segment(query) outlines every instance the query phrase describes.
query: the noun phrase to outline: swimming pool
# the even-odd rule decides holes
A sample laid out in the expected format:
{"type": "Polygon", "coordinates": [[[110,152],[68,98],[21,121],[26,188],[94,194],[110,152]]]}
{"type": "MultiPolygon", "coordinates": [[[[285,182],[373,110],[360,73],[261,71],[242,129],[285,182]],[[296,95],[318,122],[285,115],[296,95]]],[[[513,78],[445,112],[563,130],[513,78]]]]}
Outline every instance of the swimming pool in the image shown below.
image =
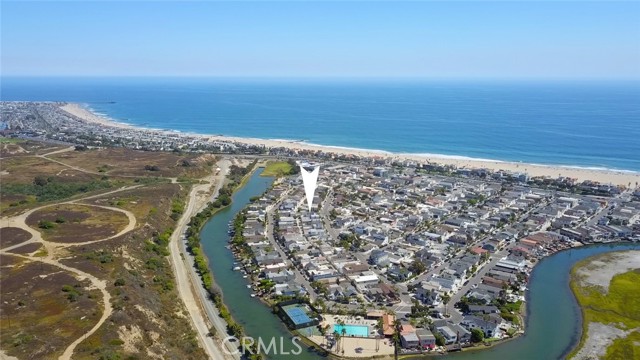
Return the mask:
{"type": "Polygon", "coordinates": [[[346,324],[344,325],[334,324],[332,333],[337,331],[341,336],[343,333],[342,329],[346,330],[344,331],[345,336],[349,336],[368,337],[369,335],[369,327],[364,325],[352,325],[346,324]]]}

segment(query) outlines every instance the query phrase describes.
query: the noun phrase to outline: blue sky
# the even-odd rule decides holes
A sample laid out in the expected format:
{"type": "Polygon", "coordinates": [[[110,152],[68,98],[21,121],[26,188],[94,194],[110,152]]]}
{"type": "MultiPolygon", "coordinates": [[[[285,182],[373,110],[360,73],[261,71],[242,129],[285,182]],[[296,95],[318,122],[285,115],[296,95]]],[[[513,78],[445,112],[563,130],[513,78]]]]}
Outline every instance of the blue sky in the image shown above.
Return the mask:
{"type": "Polygon", "coordinates": [[[207,1],[200,2],[102,1],[40,2],[3,0],[1,12],[1,75],[65,76],[69,75],[176,76],[359,77],[554,78],[640,78],[640,2],[539,1],[535,2],[386,2],[341,1],[331,2],[229,2],[207,1]]]}

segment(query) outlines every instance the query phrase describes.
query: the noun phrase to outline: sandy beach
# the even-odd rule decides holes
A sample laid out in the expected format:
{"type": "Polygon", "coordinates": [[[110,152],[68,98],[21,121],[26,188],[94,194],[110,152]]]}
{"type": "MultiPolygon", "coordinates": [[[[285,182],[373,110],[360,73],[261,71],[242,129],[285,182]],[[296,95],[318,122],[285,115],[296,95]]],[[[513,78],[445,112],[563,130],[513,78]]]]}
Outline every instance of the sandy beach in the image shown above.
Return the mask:
{"type": "MultiPolygon", "coordinates": [[[[283,147],[298,151],[302,150],[319,151],[341,155],[353,155],[363,157],[390,158],[398,160],[409,160],[422,163],[427,162],[437,164],[452,165],[458,168],[484,168],[496,171],[502,170],[513,173],[525,173],[532,177],[549,177],[553,178],[562,177],[572,178],[580,181],[589,180],[601,183],[635,187],[640,183],[640,172],[607,170],[551,165],[545,165],[497,161],[447,156],[411,154],[394,153],[382,151],[325,146],[305,143],[296,141],[204,135],[198,134],[210,141],[230,141],[245,144],[263,146],[272,148],[283,147]]],[[[78,104],[70,103],[60,107],[65,111],[88,122],[96,123],[100,125],[133,129],[131,125],[116,122],[93,113],[78,104]]]]}

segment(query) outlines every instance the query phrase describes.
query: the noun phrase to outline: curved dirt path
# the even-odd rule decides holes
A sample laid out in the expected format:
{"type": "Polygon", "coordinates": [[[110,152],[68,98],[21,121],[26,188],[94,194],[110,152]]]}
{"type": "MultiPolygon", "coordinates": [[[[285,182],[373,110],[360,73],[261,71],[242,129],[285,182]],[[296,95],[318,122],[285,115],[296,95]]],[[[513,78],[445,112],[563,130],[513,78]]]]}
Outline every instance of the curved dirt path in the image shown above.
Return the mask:
{"type": "Polygon", "coordinates": [[[32,236],[29,240],[1,249],[5,252],[30,243],[42,243],[47,253],[46,258],[52,259],[54,255],[55,249],[82,245],[86,245],[98,242],[109,240],[125,234],[134,229],[137,224],[137,221],[133,213],[127,210],[108,206],[80,203],[79,202],[115,193],[137,188],[143,185],[137,185],[135,186],[125,187],[111,191],[81,198],[57,203],[49,204],[34,208],[16,216],[0,218],[0,228],[5,227],[15,227],[29,232],[32,236]],[[48,207],[65,204],[72,204],[84,206],[89,206],[102,208],[123,213],[127,216],[129,223],[126,227],[117,234],[111,236],[106,238],[78,243],[59,243],[43,240],[41,233],[37,230],[32,228],[26,224],[26,220],[32,213],[48,207]]]}
{"type": "Polygon", "coordinates": [[[88,279],[91,283],[93,288],[100,290],[103,296],[102,300],[104,309],[102,316],[96,324],[89,330],[72,342],[58,359],[63,360],[70,360],[76,346],[100,328],[113,311],[110,301],[111,297],[109,293],[106,289],[107,284],[105,280],[102,280],[90,274],[69,266],[65,265],[54,259],[55,253],[55,249],[88,244],[109,240],[125,234],[133,230],[137,224],[137,220],[132,212],[123,209],[107,206],[78,203],[80,201],[86,200],[140,187],[141,185],[137,185],[132,187],[126,187],[107,192],[69,201],[41,206],[30,210],[22,214],[13,217],[0,219],[0,227],[18,227],[28,232],[33,236],[28,240],[23,242],[0,250],[0,254],[19,257],[27,260],[40,262],[55,266],[75,274],[79,280],[83,280],[88,279]],[[29,215],[36,211],[44,208],[62,204],[72,204],[98,207],[110,210],[124,213],[129,219],[129,224],[122,230],[116,234],[107,238],[79,243],[62,244],[44,240],[40,232],[32,228],[26,224],[26,220],[29,215]],[[47,252],[46,257],[37,257],[7,252],[13,249],[29,243],[41,243],[47,252]]]}
{"type": "Polygon", "coordinates": [[[106,289],[106,281],[98,279],[97,277],[72,267],[60,263],[56,260],[29,256],[11,253],[7,253],[3,249],[0,254],[19,257],[27,260],[40,262],[55,266],[67,271],[74,273],[80,281],[87,279],[92,282],[92,287],[101,291],[103,296],[102,300],[104,309],[102,316],[96,324],[89,330],[72,342],[58,359],[61,360],[69,360],[76,346],[99,329],[106,320],[112,313],[113,309],[110,302],[111,297],[109,293],[106,289]]]}

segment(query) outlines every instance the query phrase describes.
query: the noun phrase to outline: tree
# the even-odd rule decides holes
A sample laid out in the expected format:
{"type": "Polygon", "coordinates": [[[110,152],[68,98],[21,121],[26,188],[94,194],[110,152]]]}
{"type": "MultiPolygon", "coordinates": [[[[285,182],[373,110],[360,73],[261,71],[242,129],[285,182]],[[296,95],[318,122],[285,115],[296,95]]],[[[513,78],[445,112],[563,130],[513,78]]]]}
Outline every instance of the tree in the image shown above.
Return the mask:
{"type": "Polygon", "coordinates": [[[446,342],[446,341],[443,335],[436,331],[437,332],[433,332],[434,336],[436,340],[436,345],[440,346],[444,346],[446,342]]]}
{"type": "Polygon", "coordinates": [[[426,270],[426,266],[420,261],[416,259],[416,260],[413,261],[410,266],[409,269],[412,273],[417,275],[422,273],[426,270]]]}
{"type": "Polygon", "coordinates": [[[215,337],[217,333],[217,328],[216,330],[215,326],[211,326],[209,330],[209,333],[207,335],[211,337],[215,337]]]}
{"type": "Polygon", "coordinates": [[[471,329],[471,342],[476,343],[482,342],[484,339],[484,332],[480,329],[475,328],[471,329]]]}
{"type": "Polygon", "coordinates": [[[447,314],[447,305],[451,298],[451,296],[447,293],[445,293],[441,296],[442,300],[442,301],[445,306],[445,317],[447,314]]]}
{"type": "Polygon", "coordinates": [[[320,326],[319,330],[323,339],[323,345],[324,343],[326,338],[326,334],[328,329],[328,326],[320,326]]]}
{"type": "Polygon", "coordinates": [[[289,174],[294,175],[299,173],[300,172],[300,168],[299,167],[293,159],[288,159],[287,162],[291,167],[291,169],[289,172],[289,174]]]}
{"type": "Polygon", "coordinates": [[[378,319],[375,325],[374,326],[376,330],[376,352],[380,351],[379,350],[379,345],[380,337],[382,336],[383,326],[383,322],[382,318],[378,318],[378,319]]]}
{"type": "Polygon", "coordinates": [[[469,299],[464,296],[463,296],[458,303],[455,304],[460,310],[463,313],[468,313],[469,311],[469,299]]]}
{"type": "Polygon", "coordinates": [[[400,320],[396,319],[394,322],[394,333],[392,337],[392,339],[394,346],[394,359],[397,360],[398,358],[399,351],[400,345],[400,333],[402,325],[400,320]]]}
{"type": "Polygon", "coordinates": [[[34,185],[40,186],[44,186],[48,184],[49,181],[47,177],[41,176],[36,176],[33,181],[34,185]]]}

